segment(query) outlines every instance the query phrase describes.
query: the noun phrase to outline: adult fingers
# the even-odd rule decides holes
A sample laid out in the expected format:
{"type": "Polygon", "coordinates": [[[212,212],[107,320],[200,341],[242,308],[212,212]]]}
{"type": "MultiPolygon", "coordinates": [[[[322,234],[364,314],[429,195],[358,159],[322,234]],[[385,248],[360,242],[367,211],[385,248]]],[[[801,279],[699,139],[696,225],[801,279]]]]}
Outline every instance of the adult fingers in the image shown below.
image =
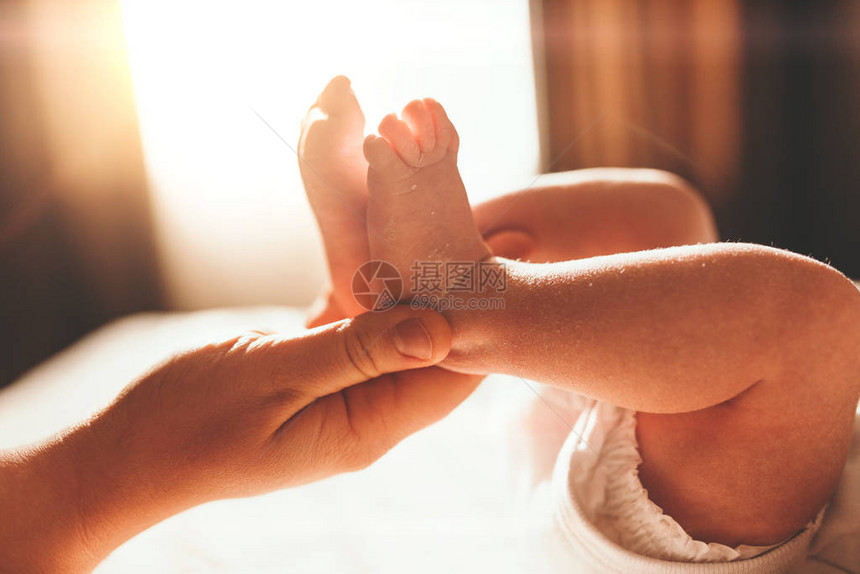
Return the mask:
{"type": "Polygon", "coordinates": [[[277,370],[281,374],[275,384],[311,400],[388,373],[431,366],[443,360],[450,350],[452,336],[450,327],[442,315],[431,310],[414,310],[405,306],[398,306],[381,313],[368,313],[315,329],[298,338],[273,341],[268,346],[273,360],[281,362],[277,370]]]}
{"type": "Polygon", "coordinates": [[[364,468],[379,458],[403,439],[445,417],[471,394],[484,376],[449,371],[439,367],[430,367],[417,370],[401,372],[349,387],[334,395],[327,396],[311,405],[308,419],[320,427],[312,432],[325,444],[337,445],[347,449],[339,454],[348,469],[364,468]]]}

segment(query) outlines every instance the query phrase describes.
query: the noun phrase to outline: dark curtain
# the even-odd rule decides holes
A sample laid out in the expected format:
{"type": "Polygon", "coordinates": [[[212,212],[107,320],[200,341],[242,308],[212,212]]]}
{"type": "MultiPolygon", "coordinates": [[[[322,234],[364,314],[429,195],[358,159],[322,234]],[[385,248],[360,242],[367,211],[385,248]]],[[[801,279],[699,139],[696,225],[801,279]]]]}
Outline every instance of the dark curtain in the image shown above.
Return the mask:
{"type": "Polygon", "coordinates": [[[598,166],[652,167],[670,170],[691,180],[714,206],[722,238],[779,246],[829,262],[851,277],[860,277],[860,165],[856,158],[860,140],[860,3],[846,0],[829,2],[710,0],[533,0],[533,24],[538,73],[545,169],[556,171],[598,166]]]}

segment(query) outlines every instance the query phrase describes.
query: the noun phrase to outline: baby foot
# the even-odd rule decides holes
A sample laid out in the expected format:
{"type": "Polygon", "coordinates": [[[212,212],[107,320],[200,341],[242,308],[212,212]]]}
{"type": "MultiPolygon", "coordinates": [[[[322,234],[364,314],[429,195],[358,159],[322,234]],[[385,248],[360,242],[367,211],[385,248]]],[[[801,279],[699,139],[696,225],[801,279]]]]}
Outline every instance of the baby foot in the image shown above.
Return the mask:
{"type": "Polygon", "coordinates": [[[390,262],[397,268],[404,280],[404,287],[409,287],[412,267],[416,262],[480,261],[491,255],[474,222],[464,186],[457,167],[458,135],[441,105],[433,99],[411,101],[403,110],[401,119],[394,114],[386,116],[379,125],[379,137],[371,135],[364,141],[364,153],[369,163],[368,176],[368,225],[380,233],[367,233],[372,257],[390,262]]]}
{"type": "Polygon", "coordinates": [[[327,306],[335,305],[346,315],[353,315],[363,311],[351,296],[351,281],[355,270],[369,258],[366,239],[367,163],[362,153],[362,142],[364,135],[364,116],[347,77],[337,76],[329,82],[303,120],[298,149],[300,172],[308,198],[320,228],[331,277],[331,292],[327,306]]]}

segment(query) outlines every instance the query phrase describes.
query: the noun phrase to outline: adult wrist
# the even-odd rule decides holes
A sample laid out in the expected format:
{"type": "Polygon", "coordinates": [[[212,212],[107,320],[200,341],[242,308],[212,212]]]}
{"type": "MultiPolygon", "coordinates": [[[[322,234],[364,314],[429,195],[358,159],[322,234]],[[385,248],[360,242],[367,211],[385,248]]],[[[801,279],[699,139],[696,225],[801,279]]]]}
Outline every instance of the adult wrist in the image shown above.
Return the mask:
{"type": "Polygon", "coordinates": [[[5,518],[0,523],[0,552],[5,567],[17,572],[89,572],[120,544],[169,515],[158,503],[158,498],[140,486],[146,483],[144,475],[124,463],[120,440],[105,421],[103,413],[87,424],[64,432],[44,442],[0,454],[0,504],[5,518]]]}
{"type": "Polygon", "coordinates": [[[164,519],[186,508],[170,508],[166,495],[169,490],[152,473],[153,461],[141,460],[130,440],[123,417],[113,406],[101,413],[90,423],[74,430],[64,439],[58,453],[69,475],[74,477],[74,489],[70,494],[76,501],[74,507],[82,552],[89,563],[84,569],[88,572],[119,546],[136,535],[164,519]]]}
{"type": "Polygon", "coordinates": [[[79,502],[79,482],[69,457],[70,453],[66,435],[45,442],[4,453],[0,465],[0,504],[4,511],[4,520],[0,528],[0,553],[4,558],[4,566],[20,572],[38,572],[49,571],[76,572],[90,570],[97,564],[80,515],[79,502]]]}

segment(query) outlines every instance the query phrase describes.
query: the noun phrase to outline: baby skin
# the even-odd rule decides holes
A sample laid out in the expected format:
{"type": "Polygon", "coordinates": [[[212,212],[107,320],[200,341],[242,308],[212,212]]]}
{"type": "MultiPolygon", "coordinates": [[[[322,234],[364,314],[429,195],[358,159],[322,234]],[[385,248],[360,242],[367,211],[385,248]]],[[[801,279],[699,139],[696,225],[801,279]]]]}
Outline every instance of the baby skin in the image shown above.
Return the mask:
{"type": "Polygon", "coordinates": [[[815,516],[835,489],[847,455],[860,387],[860,295],[853,284],[832,268],[805,257],[758,245],[714,243],[713,223],[703,203],[682,183],[659,172],[600,170],[569,174],[561,184],[511,195],[470,210],[456,166],[457,136],[442,107],[431,99],[411,102],[400,117],[388,116],[362,146],[367,163],[366,238],[349,238],[367,247],[368,257],[390,261],[408,278],[412,261],[502,261],[507,278],[503,309],[445,311],[455,337],[444,368],[467,374],[507,373],[536,380],[637,411],[637,435],[642,460],[639,475],[651,499],[696,539],[727,544],[771,545],[791,536],[815,516]],[[504,254],[525,260],[501,259],[504,254]]]}

